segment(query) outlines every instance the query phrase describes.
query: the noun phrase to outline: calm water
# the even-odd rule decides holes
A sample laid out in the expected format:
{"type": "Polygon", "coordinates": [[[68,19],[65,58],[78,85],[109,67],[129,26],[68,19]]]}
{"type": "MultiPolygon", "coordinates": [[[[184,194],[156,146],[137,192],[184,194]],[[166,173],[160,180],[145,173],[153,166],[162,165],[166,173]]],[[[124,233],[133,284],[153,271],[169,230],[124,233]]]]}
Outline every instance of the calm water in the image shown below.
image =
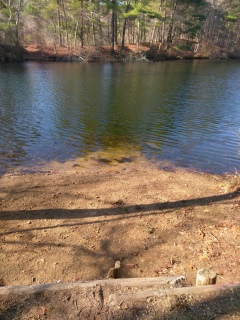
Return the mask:
{"type": "Polygon", "coordinates": [[[154,158],[159,161],[168,160],[177,165],[215,173],[232,172],[240,169],[240,139],[239,135],[240,123],[240,61],[172,61],[151,64],[143,63],[110,64],[60,63],[46,63],[0,64],[0,174],[16,166],[29,166],[52,160],[64,161],[80,156],[84,156],[96,151],[116,152],[121,149],[126,155],[133,150],[137,150],[149,158],[154,158]]]}

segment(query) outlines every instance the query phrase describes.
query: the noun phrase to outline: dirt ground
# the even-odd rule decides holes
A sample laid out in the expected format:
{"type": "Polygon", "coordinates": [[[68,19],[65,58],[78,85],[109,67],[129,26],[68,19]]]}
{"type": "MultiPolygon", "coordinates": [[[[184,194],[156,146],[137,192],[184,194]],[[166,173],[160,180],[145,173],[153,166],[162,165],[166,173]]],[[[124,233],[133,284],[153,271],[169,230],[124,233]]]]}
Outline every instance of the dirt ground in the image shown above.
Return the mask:
{"type": "Polygon", "coordinates": [[[106,278],[109,268],[113,267],[117,260],[121,261],[123,278],[134,277],[185,276],[187,285],[195,285],[196,271],[204,266],[217,272],[217,284],[240,282],[240,236],[239,211],[240,179],[238,174],[221,176],[185,170],[180,168],[175,168],[168,164],[158,164],[148,161],[140,156],[133,158],[122,157],[108,158],[101,154],[97,154],[84,158],[80,158],[64,163],[53,163],[33,169],[28,172],[13,170],[0,178],[0,262],[0,271],[1,285],[9,286],[65,282],[106,278]]]}
{"type": "MultiPolygon", "coordinates": [[[[120,46],[115,46],[115,51],[113,54],[110,46],[99,46],[101,47],[85,46],[84,48],[76,47],[77,48],[70,47],[68,48],[64,46],[62,47],[44,46],[33,45],[25,46],[23,54],[23,59],[29,61],[74,61],[83,62],[81,61],[90,62],[103,62],[126,61],[135,61],[140,59],[141,61],[146,52],[150,50],[150,45],[147,43],[142,43],[138,49],[136,45],[131,44],[127,44],[122,51],[120,46]]],[[[152,52],[150,56],[156,60],[159,55],[164,61],[167,57],[166,53],[161,52],[155,52],[154,50],[154,55],[152,52]]]]}
{"type": "Polygon", "coordinates": [[[54,47],[50,45],[41,46],[37,45],[31,45],[25,46],[22,55],[22,59],[29,61],[78,61],[93,62],[136,61],[146,62],[147,61],[155,61],[187,59],[216,59],[239,58],[239,56],[222,48],[214,46],[209,46],[209,44],[203,44],[196,54],[191,50],[182,50],[174,48],[169,49],[159,48],[159,45],[152,46],[147,42],[143,42],[138,47],[133,44],[125,44],[123,51],[121,46],[115,46],[115,50],[113,55],[110,46],[99,46],[101,47],[85,46],[84,48],[76,47],[54,47]]]}

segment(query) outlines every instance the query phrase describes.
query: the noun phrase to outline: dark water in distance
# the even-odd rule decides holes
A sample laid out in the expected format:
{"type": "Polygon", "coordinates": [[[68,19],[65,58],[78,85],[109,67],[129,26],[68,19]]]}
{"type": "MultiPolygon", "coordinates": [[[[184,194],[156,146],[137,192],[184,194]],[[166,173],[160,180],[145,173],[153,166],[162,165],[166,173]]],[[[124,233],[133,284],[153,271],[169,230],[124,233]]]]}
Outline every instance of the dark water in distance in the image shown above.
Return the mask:
{"type": "Polygon", "coordinates": [[[118,149],[126,150],[126,154],[131,150],[138,150],[149,158],[172,161],[177,165],[214,173],[233,172],[240,169],[240,140],[239,136],[240,122],[240,61],[170,61],[158,63],[105,63],[101,64],[71,63],[14,63],[0,64],[0,172],[4,172],[13,167],[35,165],[44,161],[58,160],[62,161],[85,155],[98,150],[113,152],[118,149]]]}

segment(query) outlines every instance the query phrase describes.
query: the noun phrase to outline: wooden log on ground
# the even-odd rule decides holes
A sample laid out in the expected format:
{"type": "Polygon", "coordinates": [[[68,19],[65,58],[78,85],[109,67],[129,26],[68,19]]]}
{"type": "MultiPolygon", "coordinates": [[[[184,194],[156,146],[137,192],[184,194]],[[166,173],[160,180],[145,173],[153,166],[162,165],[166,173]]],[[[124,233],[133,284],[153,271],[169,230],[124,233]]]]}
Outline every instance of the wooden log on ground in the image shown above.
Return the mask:
{"type": "Polygon", "coordinates": [[[8,286],[0,288],[0,295],[17,294],[30,294],[39,293],[45,291],[54,291],[67,290],[77,288],[93,288],[101,286],[103,287],[107,286],[114,287],[137,287],[141,288],[146,287],[162,286],[169,285],[169,286],[182,285],[185,280],[185,276],[180,276],[176,277],[164,277],[142,278],[127,278],[113,279],[99,280],[84,282],[74,282],[64,283],[44,284],[37,285],[19,286],[8,286]]]}
{"type": "Polygon", "coordinates": [[[201,295],[213,293],[215,294],[219,294],[236,289],[240,289],[240,282],[235,284],[228,284],[212,285],[202,286],[184,287],[168,289],[169,288],[163,289],[147,290],[135,292],[133,293],[129,292],[125,293],[115,293],[109,295],[109,302],[113,305],[118,305],[124,302],[126,303],[130,301],[145,301],[150,298],[160,298],[166,296],[173,296],[190,295],[201,294],[201,295]]]}
{"type": "Polygon", "coordinates": [[[210,319],[214,319],[217,314],[234,314],[234,319],[240,319],[240,307],[239,303],[240,295],[240,283],[223,285],[213,285],[193,287],[185,287],[175,288],[172,286],[181,285],[184,277],[157,277],[153,278],[139,278],[99,280],[86,282],[62,283],[39,285],[8,287],[4,287],[0,288],[0,299],[1,319],[17,319],[21,320],[31,318],[38,319],[43,316],[47,316],[47,318],[53,320],[66,319],[85,319],[94,320],[96,317],[102,320],[117,319],[137,319],[141,320],[160,319],[193,319],[197,320],[210,319]]]}

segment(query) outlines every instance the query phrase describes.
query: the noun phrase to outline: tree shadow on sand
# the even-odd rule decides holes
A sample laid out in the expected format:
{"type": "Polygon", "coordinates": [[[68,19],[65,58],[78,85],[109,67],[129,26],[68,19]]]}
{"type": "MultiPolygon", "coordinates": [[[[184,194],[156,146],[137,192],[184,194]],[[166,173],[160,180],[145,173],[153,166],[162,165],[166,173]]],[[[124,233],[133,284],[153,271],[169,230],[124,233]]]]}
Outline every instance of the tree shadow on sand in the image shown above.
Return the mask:
{"type": "Polygon", "coordinates": [[[222,195],[218,195],[206,197],[190,199],[186,200],[171,201],[148,204],[129,205],[125,206],[123,202],[114,204],[109,208],[83,209],[53,209],[31,210],[6,211],[0,212],[0,220],[18,220],[41,219],[71,219],[95,217],[104,216],[114,216],[124,214],[140,212],[150,212],[156,210],[160,211],[170,209],[177,209],[195,206],[204,206],[227,201],[232,200],[240,195],[240,187],[238,189],[232,192],[222,195]]]}
{"type": "MultiPolygon", "coordinates": [[[[51,224],[45,223],[38,225],[28,224],[27,228],[18,227],[9,229],[1,233],[0,236],[5,237],[4,244],[12,246],[12,253],[21,254],[25,255],[28,252],[33,252],[33,258],[38,259],[36,251],[39,255],[42,249],[47,251],[55,257],[58,253],[63,254],[71,260],[67,262],[74,264],[75,268],[81,270],[83,264],[85,268],[92,268],[95,270],[94,275],[102,277],[106,276],[107,269],[111,267],[115,260],[134,261],[137,265],[138,256],[142,251],[160,248],[165,242],[172,243],[177,240],[179,236],[179,227],[170,224],[166,230],[160,229],[156,234],[153,227],[148,225],[150,218],[156,219],[160,216],[171,214],[177,215],[177,209],[192,208],[195,206],[203,206],[218,203],[229,203],[239,195],[239,188],[236,191],[222,195],[178,201],[136,205],[127,206],[122,203],[116,204],[109,208],[93,209],[48,209],[38,210],[6,211],[0,213],[0,220],[4,221],[11,220],[29,220],[31,221],[43,219],[48,221],[52,219],[59,220],[59,223],[56,221],[51,224]],[[139,217],[137,231],[141,228],[141,233],[137,236],[135,242],[129,243],[128,236],[136,230],[133,219],[139,217]],[[69,243],[61,234],[67,234],[71,231],[77,237],[69,243]],[[50,232],[36,238],[36,231],[50,232]],[[86,235],[82,233],[83,228],[90,228],[86,235]],[[52,233],[56,228],[56,235],[52,237],[52,233]],[[124,232],[120,229],[122,225],[124,232]],[[98,228],[102,230],[98,233],[98,228]]],[[[180,220],[183,225],[188,225],[187,231],[198,229],[193,212],[186,216],[180,214],[180,220]]],[[[204,219],[208,219],[207,223],[216,223],[217,217],[209,217],[201,218],[201,223],[204,223],[204,219]]],[[[196,240],[189,239],[188,246],[194,246],[196,240]]],[[[125,276],[131,276],[131,270],[125,268],[125,276]]],[[[158,272],[153,269],[151,272],[158,272]]]]}

